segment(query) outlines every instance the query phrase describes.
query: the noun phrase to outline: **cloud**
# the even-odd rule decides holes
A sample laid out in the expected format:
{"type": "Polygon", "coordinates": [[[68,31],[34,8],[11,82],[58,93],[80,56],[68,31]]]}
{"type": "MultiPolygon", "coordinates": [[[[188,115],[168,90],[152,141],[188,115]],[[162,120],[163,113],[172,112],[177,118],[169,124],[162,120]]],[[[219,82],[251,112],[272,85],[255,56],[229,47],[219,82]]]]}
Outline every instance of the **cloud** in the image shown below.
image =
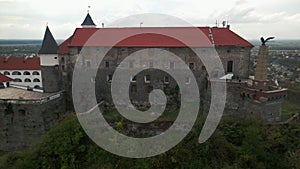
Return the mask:
{"type": "MultiPolygon", "coordinates": [[[[300,37],[299,31],[293,31],[300,28],[300,14],[298,8],[300,0],[284,0],[286,1],[260,0],[229,0],[225,1],[213,0],[206,1],[192,0],[163,0],[130,0],[122,1],[118,0],[102,1],[91,0],[74,2],[57,0],[48,1],[32,0],[0,0],[0,38],[42,38],[47,21],[52,32],[56,38],[64,39],[71,35],[76,27],[80,26],[86,14],[87,6],[91,5],[90,13],[96,24],[101,27],[101,23],[105,23],[106,26],[121,18],[131,15],[145,13],[161,13],[181,18],[196,26],[215,26],[215,20],[219,20],[220,24],[224,20],[228,20],[237,33],[250,37],[258,36],[262,30],[283,36],[285,34],[289,37],[300,37]]],[[[150,26],[146,17],[139,20],[129,20],[125,23],[121,23],[116,26],[139,26],[139,22],[144,22],[143,26],[150,26]]],[[[174,26],[170,21],[160,23],[161,26],[174,26]]]]}

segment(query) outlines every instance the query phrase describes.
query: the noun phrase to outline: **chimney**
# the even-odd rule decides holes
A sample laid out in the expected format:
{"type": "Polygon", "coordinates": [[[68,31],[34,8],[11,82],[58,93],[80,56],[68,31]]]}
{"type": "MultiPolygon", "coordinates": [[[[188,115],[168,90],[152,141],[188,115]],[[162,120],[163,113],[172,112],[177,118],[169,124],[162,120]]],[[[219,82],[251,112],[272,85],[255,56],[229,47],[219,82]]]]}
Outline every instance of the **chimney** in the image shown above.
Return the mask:
{"type": "Polygon", "coordinates": [[[227,29],[230,29],[230,25],[228,23],[227,25],[227,29]]]}

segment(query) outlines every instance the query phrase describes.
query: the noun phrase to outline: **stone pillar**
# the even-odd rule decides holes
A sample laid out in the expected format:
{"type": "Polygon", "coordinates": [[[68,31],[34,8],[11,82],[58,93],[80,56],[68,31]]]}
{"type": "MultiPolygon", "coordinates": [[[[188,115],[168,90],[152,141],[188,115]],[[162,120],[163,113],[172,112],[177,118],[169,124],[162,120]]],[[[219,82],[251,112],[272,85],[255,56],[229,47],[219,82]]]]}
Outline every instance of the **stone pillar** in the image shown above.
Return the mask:
{"type": "Polygon", "coordinates": [[[258,56],[258,60],[255,72],[255,78],[253,82],[253,87],[260,90],[268,90],[267,83],[267,65],[268,51],[268,46],[260,46],[258,56]]]}
{"type": "Polygon", "coordinates": [[[267,61],[268,53],[269,49],[268,51],[268,46],[260,46],[258,56],[258,60],[255,73],[255,80],[265,80],[266,82],[267,78],[267,61]]]}

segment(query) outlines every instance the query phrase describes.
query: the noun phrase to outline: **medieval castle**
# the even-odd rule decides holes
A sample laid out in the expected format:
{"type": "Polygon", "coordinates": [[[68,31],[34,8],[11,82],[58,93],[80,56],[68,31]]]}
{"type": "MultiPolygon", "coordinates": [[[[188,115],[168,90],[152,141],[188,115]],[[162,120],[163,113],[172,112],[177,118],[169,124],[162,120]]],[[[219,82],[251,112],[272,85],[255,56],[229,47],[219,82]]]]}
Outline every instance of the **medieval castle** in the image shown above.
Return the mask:
{"type": "MultiPolygon", "coordinates": [[[[0,150],[9,151],[16,151],[31,145],[56,121],[66,112],[73,110],[72,101],[72,78],[76,61],[86,67],[94,67],[94,58],[84,57],[80,60],[77,59],[89,38],[97,31],[101,31],[108,36],[120,36],[129,32],[136,32],[143,28],[152,31],[161,30],[189,35],[190,27],[156,27],[134,28],[97,28],[91,17],[88,13],[80,28],[77,28],[71,36],[58,46],[47,25],[41,48],[37,57],[12,57],[0,58],[0,150]]],[[[282,99],[286,94],[287,90],[269,84],[267,78],[267,66],[268,46],[260,46],[258,63],[254,78],[249,78],[248,70],[251,50],[254,46],[250,43],[235,33],[228,27],[198,27],[205,35],[214,47],[218,54],[224,67],[225,76],[227,85],[227,96],[224,114],[245,117],[252,117],[270,123],[281,121],[281,107],[282,99]]],[[[113,108],[110,90],[112,77],[117,66],[129,55],[143,49],[149,49],[149,55],[155,55],[151,48],[166,50],[180,57],[189,67],[196,78],[199,88],[203,100],[204,113],[206,113],[210,103],[210,85],[206,67],[191,49],[181,42],[172,38],[155,34],[139,34],[120,41],[109,50],[100,64],[98,73],[96,77],[91,77],[90,82],[95,84],[97,90],[96,93],[98,101],[103,101],[107,109],[113,108]]],[[[148,95],[154,89],[160,89],[164,91],[168,99],[167,109],[174,110],[178,107],[177,103],[180,98],[176,92],[177,88],[176,81],[167,73],[151,69],[158,62],[150,58],[142,63],[131,61],[127,64],[129,68],[141,65],[148,67],[150,71],[144,71],[130,78],[130,95],[132,103],[139,109],[144,110],[149,108],[148,95]]],[[[94,47],[106,47],[110,44],[107,39],[103,38],[94,47]]],[[[176,69],[176,62],[170,62],[165,66],[171,69],[176,69]]],[[[190,83],[190,77],[185,77],[186,86],[190,83]]],[[[192,48],[204,48],[196,44],[192,48]]]]}

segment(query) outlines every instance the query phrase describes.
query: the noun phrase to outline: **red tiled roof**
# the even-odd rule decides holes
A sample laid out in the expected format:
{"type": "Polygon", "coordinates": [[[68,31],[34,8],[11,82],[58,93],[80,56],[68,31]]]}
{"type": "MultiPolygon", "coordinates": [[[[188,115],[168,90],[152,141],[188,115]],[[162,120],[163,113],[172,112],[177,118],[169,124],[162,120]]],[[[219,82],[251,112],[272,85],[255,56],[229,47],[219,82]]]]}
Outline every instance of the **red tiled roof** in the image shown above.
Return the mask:
{"type": "Polygon", "coordinates": [[[77,28],[72,36],[70,40],[69,46],[82,46],[86,45],[91,46],[108,46],[131,47],[179,47],[188,46],[199,47],[212,46],[212,39],[214,40],[214,46],[246,46],[253,47],[253,45],[235,33],[230,30],[226,28],[219,28],[215,27],[211,28],[207,27],[198,27],[198,30],[192,27],[148,27],[144,28],[77,28]],[[125,39],[120,42],[116,42],[120,39],[125,39]],[[183,40],[189,44],[185,44],[181,41],[183,40]],[[212,33],[212,37],[210,35],[210,30],[212,33]],[[91,36],[93,40],[89,39],[91,36]],[[204,33],[200,36],[201,32],[204,33]],[[199,35],[201,38],[199,40],[199,35]],[[89,44],[85,43],[89,42],[89,44]]]}
{"type": "Polygon", "coordinates": [[[253,47],[253,45],[249,42],[244,39],[229,29],[225,28],[221,28],[213,27],[211,29],[213,36],[214,41],[217,46],[249,46],[253,47]]]}
{"type": "Polygon", "coordinates": [[[0,73],[0,82],[6,82],[14,80],[0,73]]]}
{"type": "Polygon", "coordinates": [[[68,54],[69,53],[68,46],[70,43],[72,39],[72,36],[70,37],[60,44],[58,50],[58,54],[68,54]]]}
{"type": "Polygon", "coordinates": [[[0,57],[0,70],[41,70],[40,59],[39,57],[27,58],[26,59],[23,57],[12,57],[6,58],[4,57],[0,57]]]}

